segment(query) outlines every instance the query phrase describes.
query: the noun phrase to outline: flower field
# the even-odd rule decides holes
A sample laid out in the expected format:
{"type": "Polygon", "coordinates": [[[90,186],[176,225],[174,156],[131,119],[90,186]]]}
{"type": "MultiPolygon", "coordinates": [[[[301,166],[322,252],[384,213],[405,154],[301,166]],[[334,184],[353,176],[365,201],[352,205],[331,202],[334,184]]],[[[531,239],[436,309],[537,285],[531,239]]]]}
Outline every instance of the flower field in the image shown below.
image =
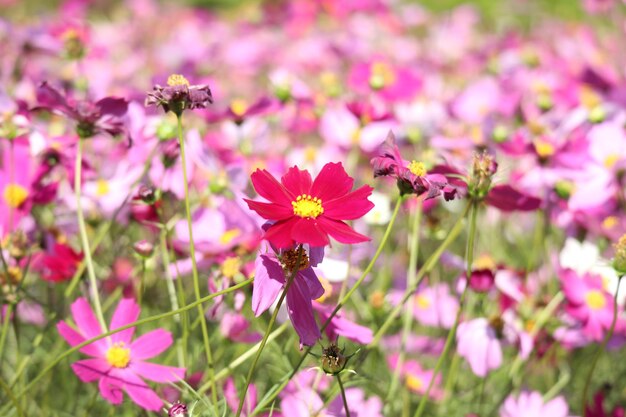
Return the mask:
{"type": "Polygon", "coordinates": [[[0,417],[120,416],[217,417],[625,417],[626,401],[626,253],[626,3],[616,0],[401,1],[391,0],[196,1],[190,2],[66,0],[55,2],[0,0],[0,417]]]}

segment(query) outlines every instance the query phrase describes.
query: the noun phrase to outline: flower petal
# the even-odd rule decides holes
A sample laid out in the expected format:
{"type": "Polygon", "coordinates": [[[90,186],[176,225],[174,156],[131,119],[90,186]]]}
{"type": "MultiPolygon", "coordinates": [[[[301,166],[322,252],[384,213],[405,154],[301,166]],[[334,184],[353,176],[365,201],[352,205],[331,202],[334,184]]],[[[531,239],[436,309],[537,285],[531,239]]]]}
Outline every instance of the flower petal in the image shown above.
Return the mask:
{"type": "Polygon", "coordinates": [[[255,316],[259,316],[273,304],[285,282],[284,273],[276,258],[265,255],[259,255],[255,262],[255,273],[252,300],[252,308],[255,316]]]}
{"type": "Polygon", "coordinates": [[[346,172],[341,163],[327,163],[320,171],[320,172],[313,183],[310,193],[314,196],[320,198],[324,204],[328,200],[333,200],[346,194],[352,189],[354,181],[346,172]]]}
{"type": "Polygon", "coordinates": [[[113,404],[118,405],[122,403],[123,399],[123,392],[121,383],[113,379],[106,377],[100,379],[99,385],[99,389],[102,396],[108,401],[113,404]]]}
{"type": "Polygon", "coordinates": [[[287,293],[287,309],[292,323],[296,331],[300,337],[300,342],[305,345],[314,345],[321,335],[313,314],[311,299],[308,289],[307,284],[296,278],[287,293]]]}
{"type": "Polygon", "coordinates": [[[343,196],[327,202],[323,199],[324,216],[330,218],[340,220],[353,220],[362,217],[374,207],[373,203],[366,198],[371,195],[373,188],[367,185],[365,185],[354,191],[343,196]]]}
{"type": "Polygon", "coordinates": [[[316,219],[305,219],[301,218],[297,219],[291,231],[291,235],[292,239],[299,243],[306,244],[313,246],[324,246],[330,243],[327,233],[321,228],[316,219]]]}
{"type": "Polygon", "coordinates": [[[92,382],[102,378],[107,375],[111,367],[105,359],[99,358],[91,358],[77,361],[71,365],[74,372],[82,382],[92,382]]]}
{"type": "Polygon", "coordinates": [[[291,233],[294,226],[297,222],[298,218],[293,217],[288,219],[279,221],[271,226],[264,234],[263,238],[269,241],[274,246],[279,249],[292,247],[294,243],[291,233]]]}
{"type": "Polygon", "coordinates": [[[348,244],[365,242],[371,239],[359,233],[358,233],[345,223],[341,221],[330,219],[323,216],[317,218],[318,222],[329,235],[340,243],[348,244]]]}
{"type": "MultiPolygon", "coordinates": [[[[85,337],[78,332],[62,321],[57,324],[57,329],[61,335],[72,347],[77,345],[85,341],[85,337]]],[[[96,357],[102,356],[106,350],[105,342],[102,339],[83,347],[79,351],[84,354],[96,357]]]]}
{"type": "Polygon", "coordinates": [[[269,220],[280,220],[295,216],[294,215],[293,209],[290,205],[289,207],[273,203],[269,203],[253,201],[248,199],[244,199],[250,209],[255,211],[262,217],[269,220]]]}
{"type": "Polygon", "coordinates": [[[290,194],[289,191],[266,170],[257,169],[251,176],[251,180],[257,193],[268,201],[287,207],[291,207],[291,202],[296,198],[290,194]]]}
{"type": "Polygon", "coordinates": [[[128,102],[126,99],[117,97],[107,97],[95,102],[96,106],[100,109],[101,115],[110,115],[118,117],[121,117],[125,115],[128,109],[128,102]]]}
{"type": "MultiPolygon", "coordinates": [[[[312,179],[310,173],[306,170],[301,170],[295,166],[290,168],[287,172],[281,179],[281,181],[285,188],[295,197],[304,194],[311,194],[312,179]]],[[[291,200],[292,202],[295,198],[291,200]]]]}
{"type": "Polygon", "coordinates": [[[160,383],[177,382],[185,377],[185,369],[146,362],[141,362],[133,363],[132,368],[137,374],[149,380],[160,383]]]}
{"type": "MultiPolygon", "coordinates": [[[[114,330],[122,326],[137,320],[140,312],[140,308],[134,300],[130,298],[123,298],[118,304],[111,321],[111,330],[114,330]]],[[[122,342],[126,344],[130,343],[135,330],[132,326],[131,328],[121,331],[111,336],[113,342],[122,342]]]]}
{"type": "Polygon", "coordinates": [[[160,411],[163,406],[163,402],[155,392],[142,380],[138,376],[129,373],[125,378],[123,386],[124,389],[133,401],[140,406],[148,410],[155,411],[160,411]]]}
{"type": "Polygon", "coordinates": [[[172,336],[170,332],[163,329],[155,329],[139,337],[131,343],[130,347],[132,360],[142,360],[154,357],[165,351],[172,343],[172,336]]]}
{"type": "Polygon", "coordinates": [[[101,334],[103,331],[90,306],[86,299],[81,297],[76,300],[71,306],[72,315],[79,330],[86,339],[90,339],[101,334]]]}

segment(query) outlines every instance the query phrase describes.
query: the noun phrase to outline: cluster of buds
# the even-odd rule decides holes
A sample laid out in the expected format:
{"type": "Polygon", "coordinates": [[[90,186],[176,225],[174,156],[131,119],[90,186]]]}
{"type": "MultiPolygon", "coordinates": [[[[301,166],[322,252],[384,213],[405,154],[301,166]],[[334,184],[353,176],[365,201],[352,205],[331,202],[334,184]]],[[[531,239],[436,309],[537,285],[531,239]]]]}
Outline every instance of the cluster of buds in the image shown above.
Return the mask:
{"type": "Polygon", "coordinates": [[[468,193],[471,198],[476,201],[482,201],[487,195],[491,187],[493,177],[497,170],[498,166],[493,157],[486,152],[474,155],[472,166],[468,183],[468,193]]]}

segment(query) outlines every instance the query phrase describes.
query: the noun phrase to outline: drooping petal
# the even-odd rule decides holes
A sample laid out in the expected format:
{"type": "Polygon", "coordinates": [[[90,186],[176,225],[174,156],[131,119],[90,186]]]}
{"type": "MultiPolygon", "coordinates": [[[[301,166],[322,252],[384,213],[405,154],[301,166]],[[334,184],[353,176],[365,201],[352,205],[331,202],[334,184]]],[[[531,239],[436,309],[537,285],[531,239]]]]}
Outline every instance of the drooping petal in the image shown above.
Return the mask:
{"type": "Polygon", "coordinates": [[[101,115],[110,115],[118,117],[121,117],[125,115],[128,109],[128,102],[126,99],[117,97],[107,97],[102,99],[95,103],[100,110],[101,115]]]}
{"type": "Polygon", "coordinates": [[[288,218],[294,215],[292,206],[285,206],[273,203],[269,203],[259,202],[247,199],[244,199],[250,209],[255,211],[262,217],[269,220],[280,220],[288,218]]]}
{"type": "Polygon", "coordinates": [[[266,255],[259,255],[255,262],[255,274],[252,301],[252,309],[256,316],[259,316],[273,304],[285,282],[284,273],[282,268],[276,259],[266,255]]]}
{"type": "Polygon", "coordinates": [[[91,307],[86,299],[81,297],[76,300],[71,306],[72,315],[80,332],[88,339],[90,339],[101,334],[103,331],[91,308],[91,307]]]}
{"type": "Polygon", "coordinates": [[[308,287],[311,298],[313,300],[320,298],[324,294],[325,290],[314,271],[311,267],[309,267],[299,272],[299,276],[301,276],[305,281],[308,287]]]}
{"type": "Polygon", "coordinates": [[[324,246],[329,244],[329,239],[327,234],[319,225],[316,219],[307,219],[299,218],[295,223],[292,229],[291,234],[292,239],[299,243],[306,244],[313,246],[324,246]]]}
{"type": "Polygon", "coordinates": [[[348,193],[352,189],[354,181],[346,172],[341,163],[327,163],[320,171],[318,175],[315,179],[311,188],[311,195],[319,198],[324,202],[336,199],[348,193]]]}
{"type": "Polygon", "coordinates": [[[82,382],[92,382],[102,378],[107,375],[111,367],[111,366],[105,359],[99,358],[88,359],[80,360],[72,364],[71,366],[74,372],[82,382]]]}
{"type": "Polygon", "coordinates": [[[542,200],[536,197],[523,193],[508,185],[497,185],[490,190],[486,198],[486,203],[503,211],[508,212],[517,210],[520,211],[532,211],[539,208],[542,200]]]}
{"type": "MultiPolygon", "coordinates": [[[[122,326],[136,321],[140,313],[140,308],[134,300],[130,298],[123,298],[118,304],[111,321],[111,330],[114,330],[122,326]]],[[[131,328],[121,331],[111,336],[113,342],[122,342],[127,344],[131,341],[135,328],[131,326],[131,328]]]]}
{"type": "Polygon", "coordinates": [[[284,176],[280,179],[285,188],[296,197],[303,194],[311,194],[311,190],[312,180],[310,173],[306,170],[301,170],[295,166],[290,168],[284,176]]]}
{"type": "Polygon", "coordinates": [[[341,221],[329,219],[322,216],[317,218],[318,222],[329,235],[339,242],[347,244],[365,242],[371,239],[355,231],[345,223],[341,221]]]}
{"type": "Polygon", "coordinates": [[[287,309],[292,323],[296,331],[300,337],[300,342],[305,345],[314,345],[321,335],[313,314],[311,299],[307,285],[296,277],[293,283],[287,293],[287,309]]]}
{"type": "Polygon", "coordinates": [[[147,362],[138,361],[138,362],[132,364],[132,370],[141,376],[149,380],[160,383],[177,382],[185,377],[185,369],[181,368],[168,366],[147,362]]]}
{"type": "Polygon", "coordinates": [[[286,207],[291,207],[291,202],[296,198],[289,193],[290,192],[266,170],[257,169],[251,176],[251,180],[254,187],[258,194],[269,201],[286,207]]]}
{"type": "Polygon", "coordinates": [[[142,335],[133,341],[130,346],[132,360],[142,360],[154,357],[165,351],[172,343],[172,336],[170,332],[163,329],[156,329],[142,335]]]}
{"type": "Polygon", "coordinates": [[[351,220],[359,218],[363,216],[371,210],[374,206],[374,204],[366,198],[371,195],[373,188],[367,185],[365,185],[354,191],[343,196],[327,202],[323,199],[324,216],[330,218],[340,220],[351,220]]]}

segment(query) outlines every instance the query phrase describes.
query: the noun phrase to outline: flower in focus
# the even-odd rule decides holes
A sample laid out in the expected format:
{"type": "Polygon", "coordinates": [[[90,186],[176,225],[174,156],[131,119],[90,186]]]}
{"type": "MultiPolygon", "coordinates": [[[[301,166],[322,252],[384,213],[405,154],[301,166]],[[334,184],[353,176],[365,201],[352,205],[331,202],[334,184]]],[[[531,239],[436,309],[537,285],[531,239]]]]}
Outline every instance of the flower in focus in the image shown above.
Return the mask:
{"type": "Polygon", "coordinates": [[[512,395],[507,398],[500,410],[500,417],[533,417],[537,416],[564,417],[568,417],[569,413],[568,406],[564,398],[560,397],[555,398],[545,403],[541,394],[533,391],[534,392],[523,392],[516,398],[512,395]]]}
{"type": "Polygon", "coordinates": [[[251,179],[255,189],[259,194],[270,202],[259,202],[245,199],[250,209],[254,210],[262,217],[273,222],[264,234],[264,238],[278,248],[289,248],[297,244],[308,244],[316,247],[325,246],[330,243],[329,236],[341,243],[349,244],[368,241],[369,238],[355,231],[342,220],[358,219],[370,211],[373,205],[367,198],[374,189],[366,185],[351,192],[354,181],[345,171],[341,163],[327,163],[313,181],[308,171],[293,167],[278,182],[267,170],[257,170],[252,174],[251,179]]]}
{"type": "Polygon", "coordinates": [[[324,289],[312,268],[321,260],[316,255],[316,251],[310,251],[310,259],[303,247],[300,251],[292,249],[284,250],[277,254],[269,252],[259,256],[255,262],[255,276],[252,300],[252,309],[257,317],[272,305],[279,295],[289,276],[297,269],[292,284],[287,291],[286,300],[287,309],[292,323],[300,338],[300,342],[305,345],[313,345],[321,336],[320,332],[313,313],[312,301],[324,295],[324,289]]]}
{"type": "Polygon", "coordinates": [[[77,123],[76,127],[76,131],[79,137],[84,138],[89,138],[100,133],[107,133],[113,136],[124,133],[125,130],[122,118],[126,113],[128,109],[128,102],[125,98],[111,97],[106,97],[96,102],[85,100],[77,100],[69,96],[63,96],[59,91],[52,87],[47,82],[43,82],[37,89],[37,99],[41,108],[59,112],[77,123]]]}
{"type": "Polygon", "coordinates": [[[173,74],[168,77],[167,86],[154,85],[152,92],[148,92],[145,104],[147,106],[153,105],[162,107],[165,112],[171,111],[179,117],[184,110],[191,109],[206,108],[208,104],[213,103],[213,99],[211,91],[208,85],[190,85],[189,81],[183,76],[178,74],[173,74]]]}
{"type": "MultiPolygon", "coordinates": [[[[132,341],[135,328],[133,327],[114,334],[107,338],[101,339],[81,348],[80,352],[92,357],[72,363],[72,369],[82,382],[91,382],[98,381],[100,393],[110,403],[118,405],[122,403],[123,397],[122,392],[126,392],[133,401],[146,410],[159,411],[163,406],[163,402],[155,392],[146,384],[142,378],[161,383],[175,382],[184,377],[185,369],[156,364],[144,361],[163,353],[172,343],[171,333],[162,329],[153,330],[132,341]]],[[[60,334],[71,346],[75,346],[87,340],[100,335],[103,331],[86,299],[80,297],[71,306],[72,315],[77,328],[71,327],[63,320],[56,325],[60,334]]],[[[111,319],[110,329],[113,330],[135,321],[139,315],[140,309],[133,299],[121,299],[111,319]]]]}

